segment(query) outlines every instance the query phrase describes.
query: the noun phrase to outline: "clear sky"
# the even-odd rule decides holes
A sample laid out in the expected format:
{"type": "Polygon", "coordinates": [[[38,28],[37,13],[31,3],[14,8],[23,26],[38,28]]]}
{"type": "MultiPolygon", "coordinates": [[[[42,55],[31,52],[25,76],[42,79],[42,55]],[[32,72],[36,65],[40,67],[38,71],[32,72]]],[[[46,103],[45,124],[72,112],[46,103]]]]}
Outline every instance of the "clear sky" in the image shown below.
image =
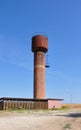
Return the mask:
{"type": "Polygon", "coordinates": [[[50,68],[46,70],[46,97],[49,98],[64,98],[65,102],[68,103],[81,103],[81,0],[0,0],[0,97],[25,97],[32,98],[33,96],[33,54],[31,51],[31,37],[36,33],[43,33],[47,35],[48,36],[49,44],[48,58],[50,66],[50,68]]]}

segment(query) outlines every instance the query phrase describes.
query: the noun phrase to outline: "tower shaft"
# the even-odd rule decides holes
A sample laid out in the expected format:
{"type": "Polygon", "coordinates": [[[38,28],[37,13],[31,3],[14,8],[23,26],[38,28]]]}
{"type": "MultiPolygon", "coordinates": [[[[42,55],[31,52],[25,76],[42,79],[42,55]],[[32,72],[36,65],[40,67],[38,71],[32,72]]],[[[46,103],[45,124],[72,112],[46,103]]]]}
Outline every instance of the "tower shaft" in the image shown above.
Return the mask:
{"type": "Polygon", "coordinates": [[[45,65],[44,52],[39,51],[39,52],[34,53],[34,98],[37,99],[45,99],[45,65]]]}

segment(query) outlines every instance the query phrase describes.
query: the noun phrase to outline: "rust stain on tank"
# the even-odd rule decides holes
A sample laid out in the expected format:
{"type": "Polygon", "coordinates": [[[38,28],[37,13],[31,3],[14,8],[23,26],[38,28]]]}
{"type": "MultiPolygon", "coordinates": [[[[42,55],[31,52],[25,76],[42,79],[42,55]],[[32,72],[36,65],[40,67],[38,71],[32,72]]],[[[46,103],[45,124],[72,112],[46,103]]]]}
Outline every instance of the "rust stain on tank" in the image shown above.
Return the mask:
{"type": "Polygon", "coordinates": [[[32,40],[32,50],[33,52],[38,51],[40,51],[47,52],[48,48],[48,38],[42,35],[37,35],[33,37],[32,40]]]}

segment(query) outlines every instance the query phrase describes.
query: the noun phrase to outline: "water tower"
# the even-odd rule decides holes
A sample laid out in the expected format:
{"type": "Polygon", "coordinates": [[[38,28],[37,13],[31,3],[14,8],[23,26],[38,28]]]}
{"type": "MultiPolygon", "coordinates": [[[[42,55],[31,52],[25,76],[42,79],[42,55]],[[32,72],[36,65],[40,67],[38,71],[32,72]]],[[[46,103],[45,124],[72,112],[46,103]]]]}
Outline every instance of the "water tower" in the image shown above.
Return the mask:
{"type": "Polygon", "coordinates": [[[45,66],[46,68],[45,63],[45,54],[48,50],[48,38],[46,36],[42,35],[36,35],[32,37],[32,50],[34,53],[34,99],[45,99],[45,90],[46,92],[45,85],[45,66]]]}

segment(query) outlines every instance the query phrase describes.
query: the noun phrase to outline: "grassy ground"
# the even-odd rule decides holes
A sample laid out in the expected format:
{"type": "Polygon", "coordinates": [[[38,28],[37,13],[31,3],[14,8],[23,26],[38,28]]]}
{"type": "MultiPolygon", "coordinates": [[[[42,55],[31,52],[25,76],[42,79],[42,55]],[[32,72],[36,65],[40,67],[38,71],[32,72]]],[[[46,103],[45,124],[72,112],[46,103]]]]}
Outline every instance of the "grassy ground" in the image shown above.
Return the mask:
{"type": "Polygon", "coordinates": [[[81,104],[64,104],[63,103],[62,108],[64,107],[65,108],[81,108],[81,104]]]}

